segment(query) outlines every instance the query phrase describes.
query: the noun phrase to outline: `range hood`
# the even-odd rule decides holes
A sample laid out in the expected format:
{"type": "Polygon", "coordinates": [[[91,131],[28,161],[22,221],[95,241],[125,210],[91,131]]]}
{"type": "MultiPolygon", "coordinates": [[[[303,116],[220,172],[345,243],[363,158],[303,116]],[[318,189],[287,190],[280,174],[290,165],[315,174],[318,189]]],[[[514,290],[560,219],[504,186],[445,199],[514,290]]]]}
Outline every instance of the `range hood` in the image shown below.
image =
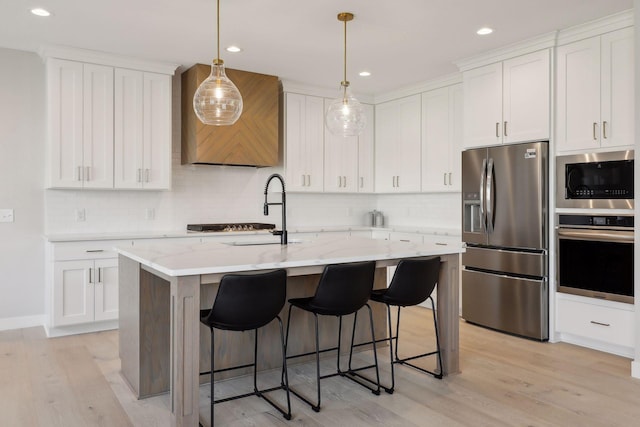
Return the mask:
{"type": "Polygon", "coordinates": [[[279,124],[280,84],[279,77],[226,68],[226,74],[238,88],[243,98],[243,113],[237,122],[230,126],[216,126],[202,124],[193,111],[193,97],[200,83],[208,77],[211,69],[210,65],[196,64],[182,74],[182,164],[207,164],[264,167],[278,165],[279,155],[279,124]]]}

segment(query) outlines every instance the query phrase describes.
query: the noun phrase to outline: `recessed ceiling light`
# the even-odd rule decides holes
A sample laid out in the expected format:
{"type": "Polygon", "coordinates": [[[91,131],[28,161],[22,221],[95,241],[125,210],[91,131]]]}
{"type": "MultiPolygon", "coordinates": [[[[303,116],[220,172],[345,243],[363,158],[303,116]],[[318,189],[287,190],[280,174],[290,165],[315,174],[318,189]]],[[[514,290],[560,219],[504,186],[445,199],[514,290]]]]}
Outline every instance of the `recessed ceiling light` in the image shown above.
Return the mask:
{"type": "Polygon", "coordinates": [[[52,14],[48,11],[42,8],[33,8],[35,9],[31,9],[31,13],[37,16],[43,17],[47,17],[51,15],[52,14]]]}
{"type": "Polygon", "coordinates": [[[492,33],[493,31],[493,29],[488,27],[482,27],[484,28],[480,28],[477,32],[478,35],[487,35],[492,33]]]}
{"type": "Polygon", "coordinates": [[[230,46],[226,48],[227,51],[233,53],[241,52],[242,50],[242,49],[236,46],[230,46]]]}
{"type": "Polygon", "coordinates": [[[371,73],[367,71],[363,71],[358,74],[363,77],[367,77],[371,75],[371,73]]]}

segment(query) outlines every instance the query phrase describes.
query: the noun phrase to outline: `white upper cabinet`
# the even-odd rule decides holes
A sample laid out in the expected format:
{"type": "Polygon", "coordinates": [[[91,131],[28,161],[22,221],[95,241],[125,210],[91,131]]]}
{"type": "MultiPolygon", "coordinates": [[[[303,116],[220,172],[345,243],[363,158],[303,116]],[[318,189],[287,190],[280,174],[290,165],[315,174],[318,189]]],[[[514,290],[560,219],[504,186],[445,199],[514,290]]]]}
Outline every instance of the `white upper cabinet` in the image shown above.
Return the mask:
{"type": "MultiPolygon", "coordinates": [[[[346,192],[350,193],[361,192],[373,192],[374,169],[374,142],[373,135],[374,121],[372,105],[362,104],[367,118],[367,126],[359,136],[347,137],[336,136],[326,129],[324,133],[324,192],[346,192]]],[[[329,104],[333,99],[325,99],[325,111],[329,104]]]]}
{"type": "Polygon", "coordinates": [[[367,104],[362,104],[364,108],[367,119],[367,123],[365,129],[358,137],[358,183],[357,181],[358,192],[365,192],[370,193],[374,191],[374,175],[375,177],[374,166],[375,160],[374,156],[375,152],[374,145],[375,138],[374,136],[375,122],[374,109],[373,105],[367,104]]]}
{"type": "Polygon", "coordinates": [[[464,113],[464,146],[468,148],[518,142],[549,139],[550,129],[550,67],[549,50],[545,49],[496,63],[469,70],[463,73],[464,113]]]}
{"type": "Polygon", "coordinates": [[[633,28],[626,28],[558,47],[557,48],[557,119],[556,146],[558,152],[589,149],[629,146],[634,145],[634,63],[633,28]]]}
{"type": "Polygon", "coordinates": [[[126,189],[169,189],[171,182],[171,76],[126,69],[115,69],[115,187],[126,189]]]}
{"type": "Polygon", "coordinates": [[[285,93],[285,174],[288,191],[298,191],[319,192],[323,191],[324,151],[324,98],[291,93],[285,93]]]}
{"type": "MultiPolygon", "coordinates": [[[[358,191],[358,136],[345,137],[332,134],[328,129],[325,129],[324,136],[324,192],[349,192],[353,193],[358,191]]],[[[330,99],[325,99],[325,113],[330,104],[334,100],[330,99]]]]}
{"type": "Polygon", "coordinates": [[[419,192],[421,184],[421,96],[418,94],[376,105],[375,140],[376,151],[375,156],[375,186],[376,192],[419,192]]]}
{"type": "Polygon", "coordinates": [[[111,55],[69,48],[49,47],[42,52],[46,60],[48,103],[48,161],[47,188],[91,188],[108,189],[119,188],[170,189],[171,169],[171,108],[172,104],[171,79],[175,66],[121,58],[111,55]],[[146,70],[136,70],[135,66],[146,70]]]}
{"type": "Polygon", "coordinates": [[[422,93],[422,192],[458,192],[462,189],[460,183],[463,103],[462,84],[459,84],[422,93]]]}
{"type": "Polygon", "coordinates": [[[109,67],[59,59],[51,59],[47,62],[49,131],[50,142],[49,153],[50,157],[48,183],[48,187],[73,188],[113,188],[113,68],[109,67]]]}

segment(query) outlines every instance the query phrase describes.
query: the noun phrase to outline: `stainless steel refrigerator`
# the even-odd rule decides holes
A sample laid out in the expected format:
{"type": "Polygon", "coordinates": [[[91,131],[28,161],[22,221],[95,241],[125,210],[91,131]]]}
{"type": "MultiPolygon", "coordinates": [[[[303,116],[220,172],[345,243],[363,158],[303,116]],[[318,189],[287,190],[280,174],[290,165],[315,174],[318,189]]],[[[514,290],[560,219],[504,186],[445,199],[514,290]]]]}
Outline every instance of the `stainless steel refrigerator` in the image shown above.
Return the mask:
{"type": "Polygon", "coordinates": [[[540,340],[548,340],[548,219],[548,142],[535,142],[467,150],[462,153],[462,239],[468,247],[462,257],[462,317],[469,322],[505,332],[540,340]]]}

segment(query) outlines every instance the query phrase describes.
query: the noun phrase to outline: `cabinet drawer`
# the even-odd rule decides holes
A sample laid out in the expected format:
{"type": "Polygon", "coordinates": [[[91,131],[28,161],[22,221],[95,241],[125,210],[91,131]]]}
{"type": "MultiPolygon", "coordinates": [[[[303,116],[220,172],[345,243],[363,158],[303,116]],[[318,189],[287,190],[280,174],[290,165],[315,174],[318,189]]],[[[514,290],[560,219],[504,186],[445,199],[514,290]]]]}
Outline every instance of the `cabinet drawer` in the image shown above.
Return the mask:
{"type": "Polygon", "coordinates": [[[56,261],[94,259],[117,258],[117,253],[113,248],[117,246],[131,246],[131,240],[107,240],[103,241],[68,242],[53,244],[53,260],[56,261]]]}
{"type": "Polygon", "coordinates": [[[621,309],[563,299],[557,299],[557,319],[556,324],[558,332],[572,334],[591,339],[622,346],[634,347],[634,324],[635,314],[633,310],[621,309]]]}

